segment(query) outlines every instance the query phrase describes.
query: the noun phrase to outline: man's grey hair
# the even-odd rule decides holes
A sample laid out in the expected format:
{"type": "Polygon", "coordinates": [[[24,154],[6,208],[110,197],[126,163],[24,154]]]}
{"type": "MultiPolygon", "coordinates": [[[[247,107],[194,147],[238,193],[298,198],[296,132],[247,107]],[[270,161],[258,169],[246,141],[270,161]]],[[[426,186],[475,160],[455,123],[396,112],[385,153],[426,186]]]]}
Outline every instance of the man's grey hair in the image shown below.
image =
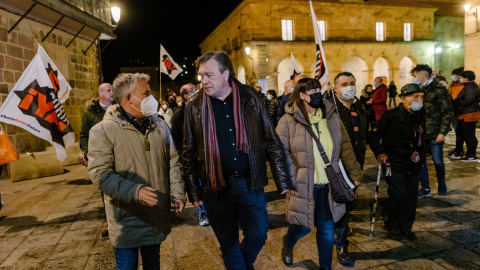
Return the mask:
{"type": "Polygon", "coordinates": [[[132,94],[134,89],[137,87],[139,80],[147,82],[150,80],[150,76],[148,74],[140,73],[122,73],[117,76],[113,82],[113,92],[114,98],[117,104],[122,104],[126,94],[132,94]]]}

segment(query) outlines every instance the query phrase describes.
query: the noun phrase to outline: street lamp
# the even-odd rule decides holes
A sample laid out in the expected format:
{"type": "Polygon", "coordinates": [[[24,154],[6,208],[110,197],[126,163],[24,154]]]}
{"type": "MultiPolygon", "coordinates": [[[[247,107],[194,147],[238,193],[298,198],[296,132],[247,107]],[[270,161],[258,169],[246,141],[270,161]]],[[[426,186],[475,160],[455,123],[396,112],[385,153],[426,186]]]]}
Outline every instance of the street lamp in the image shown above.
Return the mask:
{"type": "Polygon", "coordinates": [[[117,27],[120,20],[121,14],[121,9],[118,7],[112,7],[111,9],[112,17],[115,22],[115,25],[113,25],[114,29],[117,27]]]}
{"type": "Polygon", "coordinates": [[[464,6],[465,10],[465,11],[467,14],[470,8],[470,4],[468,4],[464,6]]]}
{"type": "Polygon", "coordinates": [[[437,47],[435,50],[436,53],[439,54],[442,52],[442,48],[441,47],[437,47]]]}

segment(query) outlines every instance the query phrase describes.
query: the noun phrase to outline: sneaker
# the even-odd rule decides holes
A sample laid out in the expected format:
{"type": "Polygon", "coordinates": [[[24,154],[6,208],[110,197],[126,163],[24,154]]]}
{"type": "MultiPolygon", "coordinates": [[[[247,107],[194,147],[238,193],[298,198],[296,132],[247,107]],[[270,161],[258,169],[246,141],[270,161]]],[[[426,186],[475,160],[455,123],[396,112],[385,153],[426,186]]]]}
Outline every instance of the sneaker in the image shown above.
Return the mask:
{"type": "Polygon", "coordinates": [[[209,226],[209,221],[208,219],[205,211],[201,212],[200,211],[199,218],[199,225],[202,226],[209,226]]]}
{"type": "Polygon", "coordinates": [[[421,199],[422,198],[431,196],[431,191],[430,189],[426,189],[422,188],[418,193],[418,199],[421,199]]]}
{"type": "Polygon", "coordinates": [[[458,160],[461,159],[462,159],[462,154],[460,153],[458,153],[454,151],[453,151],[449,153],[448,156],[449,158],[458,160]]]}
{"type": "Polygon", "coordinates": [[[415,233],[410,230],[402,230],[402,234],[405,239],[412,241],[416,241],[417,239],[417,238],[415,234],[415,233]]]}
{"type": "Polygon", "coordinates": [[[395,240],[399,241],[403,239],[403,236],[400,230],[398,229],[388,229],[388,231],[387,235],[391,238],[395,240]]]}
{"type": "Polygon", "coordinates": [[[477,156],[467,156],[463,158],[460,160],[463,162],[476,162],[478,161],[477,156]]]}
{"type": "Polygon", "coordinates": [[[283,245],[281,253],[282,259],[282,260],[286,266],[291,266],[293,263],[293,248],[289,248],[286,244],[286,234],[283,238],[283,245]]]}

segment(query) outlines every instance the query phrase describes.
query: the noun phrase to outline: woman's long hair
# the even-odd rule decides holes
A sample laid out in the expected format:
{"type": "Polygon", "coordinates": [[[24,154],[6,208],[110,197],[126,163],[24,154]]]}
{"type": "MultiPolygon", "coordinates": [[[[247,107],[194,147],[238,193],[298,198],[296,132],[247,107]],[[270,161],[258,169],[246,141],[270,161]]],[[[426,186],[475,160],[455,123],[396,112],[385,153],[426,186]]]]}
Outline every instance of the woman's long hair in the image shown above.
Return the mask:
{"type": "MultiPolygon", "coordinates": [[[[309,90],[319,88],[321,89],[321,85],[319,81],[315,79],[309,78],[303,78],[305,79],[300,79],[297,83],[291,95],[290,100],[288,104],[288,106],[292,107],[295,103],[300,109],[307,123],[311,124],[309,120],[308,113],[306,110],[304,103],[304,100],[301,99],[300,94],[300,93],[304,93],[309,90]]],[[[322,118],[326,118],[326,109],[322,99],[322,102],[319,109],[321,109],[322,113],[322,118]]]]}

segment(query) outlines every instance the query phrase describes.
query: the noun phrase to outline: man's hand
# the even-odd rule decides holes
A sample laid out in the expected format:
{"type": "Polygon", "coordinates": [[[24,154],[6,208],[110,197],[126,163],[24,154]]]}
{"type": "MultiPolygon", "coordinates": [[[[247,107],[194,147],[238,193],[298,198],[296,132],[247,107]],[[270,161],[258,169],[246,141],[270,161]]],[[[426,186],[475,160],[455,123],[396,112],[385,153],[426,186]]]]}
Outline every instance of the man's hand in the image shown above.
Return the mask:
{"type": "Polygon", "coordinates": [[[372,100],[370,98],[367,102],[366,100],[366,104],[368,104],[368,105],[372,104],[372,100]]]}
{"type": "Polygon", "coordinates": [[[436,139],[436,143],[441,143],[445,141],[445,135],[441,134],[438,134],[437,138],[436,139]]]}
{"type": "Polygon", "coordinates": [[[388,160],[388,156],[385,154],[381,154],[377,157],[377,162],[378,160],[379,164],[386,164],[387,160],[388,160]]]}
{"type": "Polygon", "coordinates": [[[178,199],[178,198],[174,200],[175,209],[175,213],[182,213],[183,210],[185,206],[185,204],[182,199],[178,199]]]}
{"type": "Polygon", "coordinates": [[[194,201],[193,204],[196,209],[200,211],[202,211],[202,209],[200,205],[203,205],[203,201],[194,201]]]}
{"type": "Polygon", "coordinates": [[[154,192],[156,191],[154,188],[146,186],[144,186],[139,190],[138,195],[139,202],[144,205],[151,207],[156,205],[158,201],[157,198],[157,194],[154,192]]]}

